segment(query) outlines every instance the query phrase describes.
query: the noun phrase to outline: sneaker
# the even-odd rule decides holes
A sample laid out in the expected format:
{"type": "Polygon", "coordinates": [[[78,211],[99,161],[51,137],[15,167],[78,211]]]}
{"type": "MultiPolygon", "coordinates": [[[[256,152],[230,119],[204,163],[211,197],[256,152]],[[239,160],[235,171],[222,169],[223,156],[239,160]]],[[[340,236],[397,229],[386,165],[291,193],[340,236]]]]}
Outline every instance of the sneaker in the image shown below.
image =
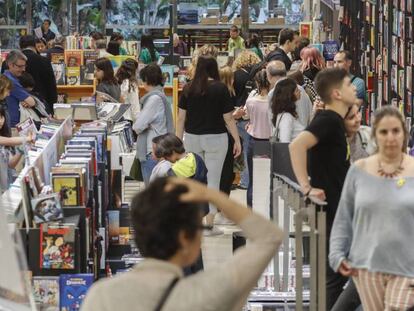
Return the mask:
{"type": "Polygon", "coordinates": [[[210,230],[204,230],[203,234],[205,237],[209,237],[223,235],[224,233],[223,231],[219,229],[215,226],[210,230]]]}
{"type": "Polygon", "coordinates": [[[218,213],[215,218],[214,224],[215,223],[217,225],[235,225],[235,223],[226,218],[222,213],[218,213]]]}

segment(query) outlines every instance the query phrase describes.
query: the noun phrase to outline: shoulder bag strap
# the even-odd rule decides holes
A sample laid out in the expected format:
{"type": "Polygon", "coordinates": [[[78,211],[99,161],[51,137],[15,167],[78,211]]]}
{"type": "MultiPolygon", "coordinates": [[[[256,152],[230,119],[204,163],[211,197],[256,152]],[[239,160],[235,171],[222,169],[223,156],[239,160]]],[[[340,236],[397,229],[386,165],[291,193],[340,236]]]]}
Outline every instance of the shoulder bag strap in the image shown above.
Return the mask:
{"type": "Polygon", "coordinates": [[[275,134],[276,142],[279,142],[280,140],[279,133],[280,133],[279,129],[281,120],[282,120],[283,116],[285,113],[286,112],[283,112],[280,117],[276,125],[276,132],[275,134]]]}
{"type": "Polygon", "coordinates": [[[178,282],[179,280],[179,278],[177,277],[173,279],[165,291],[160,300],[157,306],[154,310],[155,311],[161,311],[167,300],[172,291],[178,282]]]}

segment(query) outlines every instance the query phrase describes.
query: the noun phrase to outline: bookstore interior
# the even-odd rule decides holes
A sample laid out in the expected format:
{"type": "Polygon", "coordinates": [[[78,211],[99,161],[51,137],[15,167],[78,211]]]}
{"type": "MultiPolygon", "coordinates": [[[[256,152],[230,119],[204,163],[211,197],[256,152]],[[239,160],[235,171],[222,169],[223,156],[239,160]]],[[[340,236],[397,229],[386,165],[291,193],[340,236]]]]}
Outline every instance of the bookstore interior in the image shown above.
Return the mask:
{"type": "MultiPolygon", "coordinates": [[[[276,94],[296,107],[307,98],[309,119],[299,126],[304,131],[321,108],[323,95],[318,93],[318,72],[333,70],[347,71],[356,90],[360,116],[358,127],[370,128],[376,110],[388,105],[397,108],[411,134],[413,107],[413,71],[414,61],[413,0],[253,0],[209,1],[181,0],[145,2],[123,1],[43,0],[0,0],[0,280],[0,310],[32,310],[57,311],[130,309],[144,310],[239,310],[250,311],[293,310],[390,310],[358,297],[362,284],[350,280],[343,292],[354,286],[354,296],[329,302],[332,295],[327,282],[329,230],[325,200],[311,196],[312,188],[304,192],[289,155],[289,145],[298,126],[294,123],[289,140],[283,140],[281,124],[285,111],[276,94]],[[183,203],[185,191],[197,193],[211,204],[202,223],[194,225],[190,216],[174,215],[163,205],[178,205],[191,214],[193,204],[183,203]],[[226,193],[225,198],[196,184],[154,178],[175,176],[198,180],[226,193]],[[202,243],[197,246],[197,264],[184,259],[197,231],[201,229],[202,243]],[[211,109],[201,109],[190,97],[198,92],[218,104],[211,109]],[[202,134],[220,135],[222,127],[229,145],[226,157],[217,148],[225,140],[204,138],[202,134]],[[225,87],[224,99],[213,92],[223,91],[210,85],[202,91],[208,80],[220,80],[225,87]],[[231,204],[249,206],[255,216],[246,216],[231,204]],[[287,94],[290,80],[304,95],[287,94]],[[282,113],[279,121],[265,126],[275,113],[282,113]],[[216,68],[211,71],[208,63],[200,60],[214,58],[216,68]],[[286,84],[276,82],[287,75],[286,84]],[[258,107],[264,100],[266,109],[258,107]]],[[[414,293],[404,306],[394,310],[410,310],[414,305],[414,293]]],[[[294,122],[303,118],[299,108],[294,108],[294,122]]],[[[360,136],[364,151],[368,143],[360,136]]],[[[354,152],[349,142],[348,152],[354,152]]]]}

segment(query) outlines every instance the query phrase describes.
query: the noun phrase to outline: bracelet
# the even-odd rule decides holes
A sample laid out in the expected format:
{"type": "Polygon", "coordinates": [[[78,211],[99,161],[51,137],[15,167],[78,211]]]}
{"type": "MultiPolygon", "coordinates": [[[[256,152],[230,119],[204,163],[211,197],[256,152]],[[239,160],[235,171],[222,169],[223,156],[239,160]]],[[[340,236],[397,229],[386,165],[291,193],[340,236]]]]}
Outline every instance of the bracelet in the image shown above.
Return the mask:
{"type": "Polygon", "coordinates": [[[312,187],[310,187],[308,191],[305,193],[304,194],[305,197],[309,196],[310,192],[312,191],[312,187]]]}

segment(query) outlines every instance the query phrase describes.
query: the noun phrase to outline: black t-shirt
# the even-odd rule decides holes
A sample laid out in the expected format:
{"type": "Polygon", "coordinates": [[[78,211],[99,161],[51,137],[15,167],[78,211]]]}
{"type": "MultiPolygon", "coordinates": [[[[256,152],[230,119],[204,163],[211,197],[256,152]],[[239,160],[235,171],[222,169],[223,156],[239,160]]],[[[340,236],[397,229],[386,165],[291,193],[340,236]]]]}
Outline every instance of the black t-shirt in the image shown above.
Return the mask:
{"type": "Polygon", "coordinates": [[[309,152],[309,167],[312,187],[319,188],[324,190],[327,198],[327,228],[329,233],[334,219],[346,175],[349,168],[349,155],[347,142],[345,133],[344,120],[338,113],[330,110],[325,110],[318,112],[306,130],[310,132],[317,137],[318,143],[309,152]]]}
{"type": "Polygon", "coordinates": [[[247,68],[249,69],[239,69],[234,72],[234,81],[233,85],[235,90],[236,96],[236,102],[235,106],[239,107],[245,105],[248,96],[248,92],[246,92],[246,83],[249,81],[250,77],[249,70],[251,69],[247,68]]]}
{"type": "Polygon", "coordinates": [[[285,52],[285,51],[279,48],[277,48],[267,56],[266,61],[268,62],[276,60],[282,61],[285,65],[287,71],[289,71],[291,67],[292,63],[291,59],[289,57],[285,52]]]}
{"type": "Polygon", "coordinates": [[[186,110],[185,132],[198,135],[211,134],[217,134],[226,133],[227,129],[224,121],[223,114],[233,111],[234,106],[227,87],[222,83],[218,81],[209,81],[206,93],[202,96],[188,96],[188,84],[182,94],[179,101],[179,108],[186,110]]]}

